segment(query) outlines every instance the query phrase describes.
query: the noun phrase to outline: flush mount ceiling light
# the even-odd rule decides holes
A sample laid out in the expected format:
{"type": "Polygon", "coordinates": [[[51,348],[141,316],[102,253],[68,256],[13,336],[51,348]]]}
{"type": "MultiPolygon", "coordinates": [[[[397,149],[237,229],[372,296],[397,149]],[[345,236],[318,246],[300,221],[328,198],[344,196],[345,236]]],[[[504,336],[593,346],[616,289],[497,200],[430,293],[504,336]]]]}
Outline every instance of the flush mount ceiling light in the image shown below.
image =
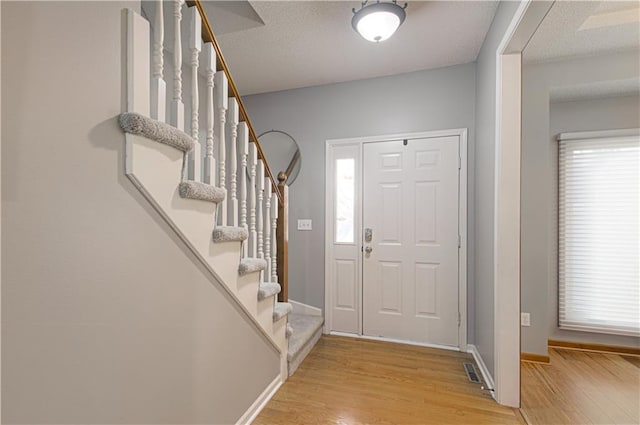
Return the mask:
{"type": "Polygon", "coordinates": [[[362,2],[362,8],[357,11],[353,9],[352,25],[355,31],[368,41],[377,42],[384,41],[393,35],[397,29],[404,21],[406,16],[405,9],[408,5],[400,6],[397,4],[397,0],[390,2],[377,2],[368,4],[368,0],[362,2]]]}

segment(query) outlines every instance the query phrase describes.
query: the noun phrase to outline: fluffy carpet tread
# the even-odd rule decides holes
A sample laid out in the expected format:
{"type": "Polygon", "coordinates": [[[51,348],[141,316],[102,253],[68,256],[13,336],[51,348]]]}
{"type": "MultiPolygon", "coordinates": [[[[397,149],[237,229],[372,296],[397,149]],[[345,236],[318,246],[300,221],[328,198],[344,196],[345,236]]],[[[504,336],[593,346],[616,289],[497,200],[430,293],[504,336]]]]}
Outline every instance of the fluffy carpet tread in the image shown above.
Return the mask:
{"type": "Polygon", "coordinates": [[[302,349],[313,337],[316,332],[321,328],[324,323],[324,319],[320,316],[316,316],[296,314],[290,314],[288,322],[292,328],[292,335],[289,341],[288,360],[290,361],[296,358],[298,354],[302,349]]]}
{"type": "Polygon", "coordinates": [[[291,327],[291,335],[288,340],[288,352],[287,356],[288,370],[288,375],[292,376],[303,361],[313,348],[320,338],[322,334],[322,325],[325,323],[323,317],[297,314],[290,314],[288,318],[288,323],[291,327]]]}
{"type": "Polygon", "coordinates": [[[266,261],[262,259],[254,258],[246,258],[241,260],[238,271],[241,276],[256,272],[262,271],[262,270],[266,269],[267,265],[266,261]]]}
{"type": "Polygon", "coordinates": [[[263,300],[270,297],[277,295],[281,290],[281,285],[275,282],[263,282],[259,284],[258,296],[258,300],[263,300]]]}
{"type": "Polygon", "coordinates": [[[172,147],[185,152],[189,151],[193,148],[195,143],[193,138],[184,132],[172,126],[137,113],[122,113],[119,117],[118,121],[121,128],[127,133],[138,135],[172,147]]]}
{"type": "Polygon", "coordinates": [[[219,243],[224,242],[245,241],[248,237],[248,233],[247,229],[243,227],[223,226],[217,226],[213,231],[213,241],[219,243]]]}
{"type": "Polygon", "coordinates": [[[220,188],[200,182],[188,180],[180,183],[179,188],[179,193],[182,198],[191,199],[219,203],[225,198],[225,191],[220,188]]]}
{"type": "Polygon", "coordinates": [[[276,304],[273,313],[273,321],[275,322],[285,317],[291,313],[293,309],[292,305],[290,303],[280,302],[276,302],[276,304]]]}

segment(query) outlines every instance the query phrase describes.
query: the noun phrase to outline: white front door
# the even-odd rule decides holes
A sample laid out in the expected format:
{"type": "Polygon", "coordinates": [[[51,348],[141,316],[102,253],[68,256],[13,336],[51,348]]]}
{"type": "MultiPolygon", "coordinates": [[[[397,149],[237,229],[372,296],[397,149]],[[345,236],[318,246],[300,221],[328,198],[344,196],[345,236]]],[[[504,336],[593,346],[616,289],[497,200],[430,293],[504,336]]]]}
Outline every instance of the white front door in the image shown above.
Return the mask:
{"type": "Polygon", "coordinates": [[[458,267],[459,245],[459,180],[460,136],[439,137],[369,143],[364,143],[363,204],[362,243],[364,248],[363,257],[363,334],[432,344],[459,346],[459,271],[458,267]]]}

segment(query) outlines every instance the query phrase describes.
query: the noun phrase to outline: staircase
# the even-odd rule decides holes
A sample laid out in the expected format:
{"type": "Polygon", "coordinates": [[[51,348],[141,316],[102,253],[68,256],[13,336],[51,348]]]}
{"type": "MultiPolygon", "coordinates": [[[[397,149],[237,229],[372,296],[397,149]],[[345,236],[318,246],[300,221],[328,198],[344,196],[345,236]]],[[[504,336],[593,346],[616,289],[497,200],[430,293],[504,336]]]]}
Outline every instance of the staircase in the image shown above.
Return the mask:
{"type": "Polygon", "coordinates": [[[321,316],[317,316],[301,314],[292,314],[289,315],[289,325],[291,329],[289,340],[287,361],[288,367],[288,375],[292,376],[303,361],[315,345],[322,335],[322,327],[324,320],[321,316]]]}
{"type": "Polygon", "coordinates": [[[127,108],[118,121],[125,134],[125,174],[213,278],[280,354],[280,378],[283,382],[288,376],[288,337],[293,331],[286,323],[293,306],[286,302],[286,233],[287,198],[286,175],[277,183],[273,177],[206,19],[198,2],[191,2],[188,8],[183,0],[143,2],[144,17],[131,10],[126,11],[126,46],[127,108]],[[165,72],[165,64],[173,66],[170,73],[165,72]],[[284,280],[279,282],[279,273],[284,280]]]}

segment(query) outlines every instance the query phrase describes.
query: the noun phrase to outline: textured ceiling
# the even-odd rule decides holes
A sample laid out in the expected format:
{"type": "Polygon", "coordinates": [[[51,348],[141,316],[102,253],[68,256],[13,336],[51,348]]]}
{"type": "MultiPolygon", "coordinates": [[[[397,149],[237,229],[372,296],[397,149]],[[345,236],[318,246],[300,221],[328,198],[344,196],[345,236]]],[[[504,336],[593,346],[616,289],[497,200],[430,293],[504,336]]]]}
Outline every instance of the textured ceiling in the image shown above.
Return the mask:
{"type": "MultiPolygon", "coordinates": [[[[565,60],[583,56],[593,56],[640,49],[640,2],[634,1],[561,1],[556,1],[525,49],[523,53],[523,60],[527,64],[565,60]]],[[[631,79],[602,81],[586,84],[555,87],[550,90],[550,100],[554,102],[573,101],[617,96],[636,95],[640,93],[640,77],[631,79]]]]}
{"type": "Polygon", "coordinates": [[[525,49],[523,57],[525,63],[533,63],[564,59],[575,57],[601,54],[640,48],[640,1],[557,1],[551,9],[525,49]]]}
{"type": "Polygon", "coordinates": [[[409,2],[406,21],[392,38],[379,44],[370,43],[361,38],[351,27],[352,7],[359,7],[360,2],[342,1],[254,1],[250,2],[205,2],[207,13],[241,94],[253,94],[390,75],[471,62],[475,61],[497,8],[497,2],[478,1],[474,2],[415,1],[409,2]]]}

